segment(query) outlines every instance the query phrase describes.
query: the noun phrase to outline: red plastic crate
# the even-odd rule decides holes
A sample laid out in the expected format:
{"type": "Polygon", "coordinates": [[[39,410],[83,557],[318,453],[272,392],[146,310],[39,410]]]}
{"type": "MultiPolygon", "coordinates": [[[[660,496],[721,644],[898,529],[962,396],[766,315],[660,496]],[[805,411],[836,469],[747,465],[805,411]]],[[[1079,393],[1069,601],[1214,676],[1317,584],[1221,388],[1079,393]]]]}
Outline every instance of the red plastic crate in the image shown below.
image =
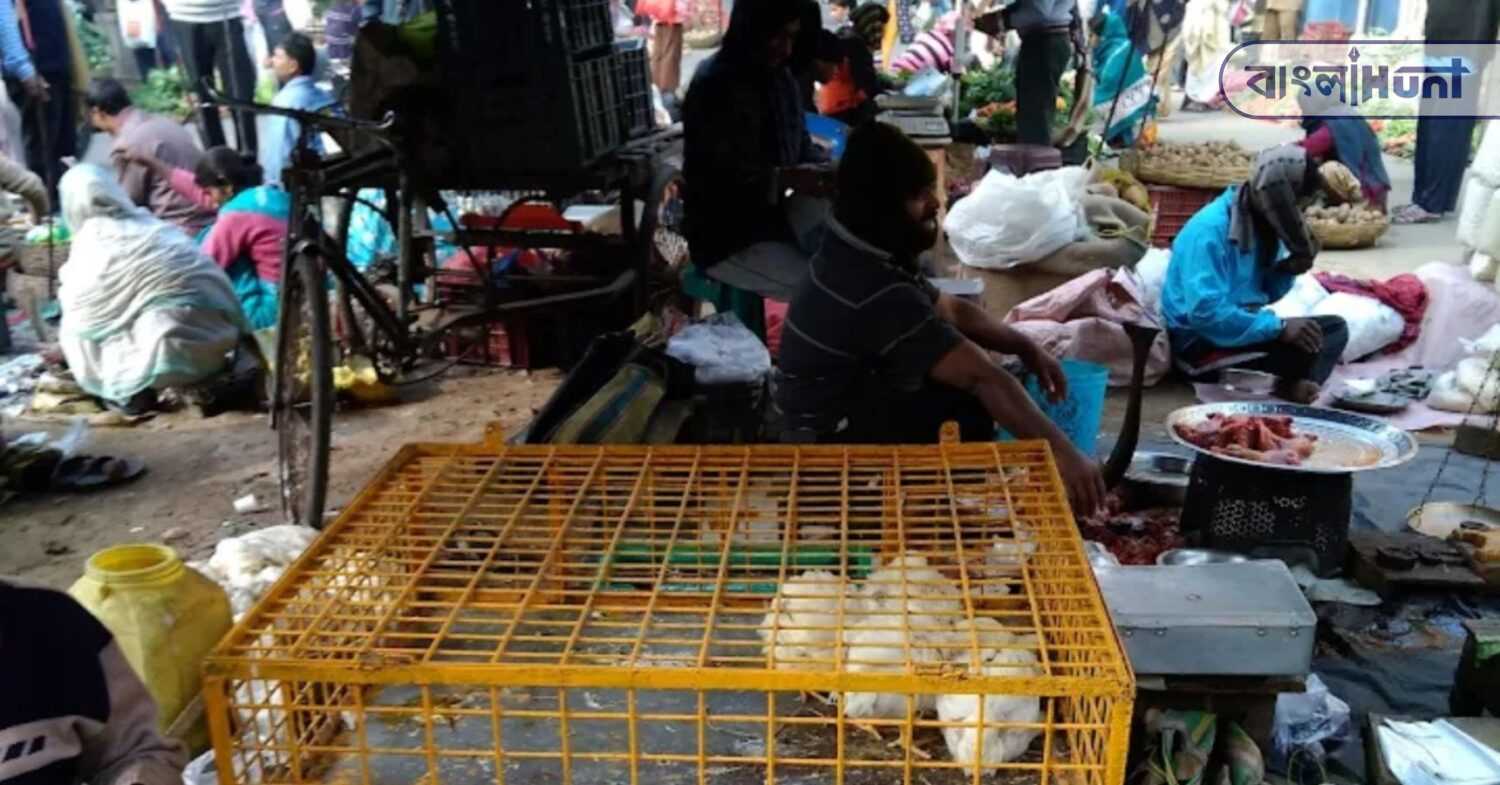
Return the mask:
{"type": "Polygon", "coordinates": [[[1191,217],[1221,194],[1223,189],[1186,188],[1170,186],[1148,185],[1147,189],[1155,220],[1151,240],[1153,247],[1170,248],[1178,233],[1191,217]]]}
{"type": "Polygon", "coordinates": [[[528,332],[525,321],[519,318],[512,318],[504,322],[467,328],[451,331],[443,337],[442,346],[445,356],[464,364],[521,369],[533,368],[528,332]]]}

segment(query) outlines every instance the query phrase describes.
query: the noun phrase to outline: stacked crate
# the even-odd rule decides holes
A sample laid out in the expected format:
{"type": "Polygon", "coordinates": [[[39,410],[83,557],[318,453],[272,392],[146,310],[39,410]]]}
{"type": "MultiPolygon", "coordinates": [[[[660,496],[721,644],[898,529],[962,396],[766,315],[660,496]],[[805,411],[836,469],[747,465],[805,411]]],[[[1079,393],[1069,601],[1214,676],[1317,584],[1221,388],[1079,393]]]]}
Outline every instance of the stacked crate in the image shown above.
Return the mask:
{"type": "Polygon", "coordinates": [[[492,0],[437,0],[441,62],[453,109],[464,174],[479,180],[488,176],[568,174],[584,168],[617,149],[626,138],[608,0],[531,0],[527,2],[496,2],[492,0]]]}

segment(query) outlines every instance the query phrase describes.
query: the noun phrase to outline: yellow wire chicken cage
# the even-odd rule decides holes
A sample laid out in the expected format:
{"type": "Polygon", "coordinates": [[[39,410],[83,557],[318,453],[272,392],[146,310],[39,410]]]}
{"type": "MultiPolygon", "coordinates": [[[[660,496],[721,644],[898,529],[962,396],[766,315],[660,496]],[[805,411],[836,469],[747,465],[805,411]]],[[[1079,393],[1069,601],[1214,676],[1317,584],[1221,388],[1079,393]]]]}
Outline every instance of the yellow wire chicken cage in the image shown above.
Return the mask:
{"type": "Polygon", "coordinates": [[[221,783],[327,783],[370,785],[472,783],[677,785],[1036,782],[1117,785],[1123,781],[1134,679],[1102,603],[1048,450],[1040,443],[862,447],[815,446],[683,447],[505,446],[494,432],[483,445],[406,445],[223,642],[206,663],[205,699],[221,783]]]}

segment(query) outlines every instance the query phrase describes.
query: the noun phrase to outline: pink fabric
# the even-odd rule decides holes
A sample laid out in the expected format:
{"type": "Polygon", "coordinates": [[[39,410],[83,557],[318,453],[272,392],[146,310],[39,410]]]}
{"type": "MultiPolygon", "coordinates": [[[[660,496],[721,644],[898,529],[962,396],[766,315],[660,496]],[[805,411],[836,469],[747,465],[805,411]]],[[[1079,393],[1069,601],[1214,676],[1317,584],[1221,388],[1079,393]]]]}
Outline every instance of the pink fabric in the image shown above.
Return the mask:
{"type": "Polygon", "coordinates": [[[789,308],[789,303],[773,300],[766,297],[763,302],[766,336],[766,344],[772,359],[779,357],[779,352],[785,319],[789,308]]]}
{"type": "Polygon", "coordinates": [[[1309,157],[1318,160],[1323,160],[1333,154],[1335,144],[1331,129],[1325,124],[1313,133],[1308,135],[1297,144],[1303,147],[1309,157]]]}
{"type": "MultiPolygon", "coordinates": [[[[1124,386],[1129,383],[1132,367],[1132,346],[1121,325],[1125,322],[1156,324],[1155,319],[1142,305],[1141,283],[1134,273],[1126,270],[1099,269],[1081,276],[1013,308],[1004,320],[1037,342],[1054,355],[1094,362],[1110,368],[1110,385],[1124,386]]],[[[1156,383],[1170,370],[1170,350],[1167,336],[1164,330],[1152,346],[1145,376],[1148,386],[1156,383]]]]}
{"type": "Polygon", "coordinates": [[[1383,282],[1363,281],[1329,273],[1317,273],[1316,278],[1330,293],[1342,292],[1370,297],[1386,304],[1402,316],[1405,326],[1401,337],[1383,351],[1387,354],[1395,353],[1415,342],[1419,336],[1428,304],[1427,289],[1420,278],[1412,274],[1402,274],[1383,282]]]}
{"type": "Polygon", "coordinates": [[[281,281],[283,249],[287,236],[287,222],[262,214],[235,211],[221,214],[202,243],[202,251],[226,269],[247,254],[255,266],[257,277],[264,281],[277,284],[281,281]]]}
{"type": "Polygon", "coordinates": [[[683,24],[686,20],[685,4],[679,0],[639,0],[635,8],[636,14],[650,19],[658,23],[668,25],[683,24]]]}
{"type": "Polygon", "coordinates": [[[168,178],[168,182],[171,188],[181,196],[196,205],[206,210],[212,211],[216,209],[204,189],[197,185],[194,174],[186,169],[177,168],[172,170],[168,178]]]}

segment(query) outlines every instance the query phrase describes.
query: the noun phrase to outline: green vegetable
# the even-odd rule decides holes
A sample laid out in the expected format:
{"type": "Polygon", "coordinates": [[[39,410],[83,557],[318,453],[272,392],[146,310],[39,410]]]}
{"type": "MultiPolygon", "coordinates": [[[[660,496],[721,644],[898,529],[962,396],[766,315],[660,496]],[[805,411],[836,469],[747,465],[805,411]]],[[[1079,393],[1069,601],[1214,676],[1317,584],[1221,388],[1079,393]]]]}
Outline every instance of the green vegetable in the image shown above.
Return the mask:
{"type": "Polygon", "coordinates": [[[86,20],[75,12],[74,22],[90,71],[94,76],[105,77],[110,76],[113,68],[114,58],[108,37],[94,24],[86,20]]]}
{"type": "Polygon", "coordinates": [[[186,81],[178,67],[152,69],[141,86],[131,93],[132,103],[144,111],[171,116],[186,120],[191,114],[186,81]]]}

